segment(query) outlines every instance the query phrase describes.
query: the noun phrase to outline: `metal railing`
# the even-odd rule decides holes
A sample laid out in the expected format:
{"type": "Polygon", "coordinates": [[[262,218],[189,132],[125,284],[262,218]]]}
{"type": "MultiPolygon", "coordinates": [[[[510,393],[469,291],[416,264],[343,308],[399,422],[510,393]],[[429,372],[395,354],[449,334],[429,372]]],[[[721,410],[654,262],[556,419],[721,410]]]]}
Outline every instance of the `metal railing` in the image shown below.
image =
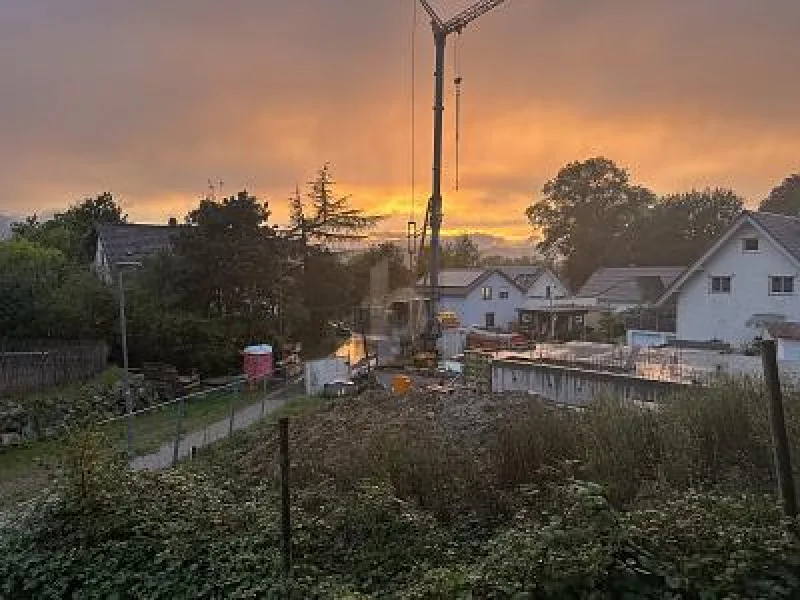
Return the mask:
{"type": "Polygon", "coordinates": [[[265,416],[269,405],[275,401],[268,396],[270,391],[279,392],[284,387],[269,386],[265,380],[251,387],[244,376],[238,376],[228,383],[192,393],[128,413],[100,421],[95,425],[107,431],[117,448],[127,453],[134,468],[147,469],[166,468],[191,455],[194,450],[232,436],[235,431],[256,422],[265,416]],[[132,432],[131,437],[127,436],[128,424],[132,432]]]}

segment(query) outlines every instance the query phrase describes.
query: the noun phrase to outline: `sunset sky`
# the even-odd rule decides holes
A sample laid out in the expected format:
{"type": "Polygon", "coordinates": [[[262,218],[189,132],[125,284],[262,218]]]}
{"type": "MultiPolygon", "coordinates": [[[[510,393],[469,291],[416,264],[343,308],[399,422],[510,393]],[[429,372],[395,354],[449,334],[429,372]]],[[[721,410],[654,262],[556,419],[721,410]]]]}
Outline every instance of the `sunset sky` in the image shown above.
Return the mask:
{"type": "MultiPolygon", "coordinates": [[[[391,217],[383,227],[402,231],[411,206],[411,91],[413,0],[1,0],[0,11],[0,214],[13,215],[52,211],[82,197],[111,189],[135,221],[164,222],[171,215],[182,217],[206,190],[208,179],[223,181],[223,194],[245,188],[270,201],[277,223],[286,219],[285,199],[296,184],[303,185],[324,162],[330,162],[341,193],[351,194],[356,205],[391,217]]],[[[532,234],[523,213],[548,178],[567,162],[603,154],[629,169],[635,180],[662,193],[708,186],[732,187],[754,205],[787,174],[800,170],[800,35],[800,2],[793,0],[510,0],[466,30],[459,43],[463,85],[461,190],[453,191],[453,47],[448,49],[445,167],[445,230],[478,231],[520,239],[532,234]]],[[[428,22],[419,8],[416,30],[416,208],[419,217],[430,186],[432,44],[428,22]]],[[[445,17],[471,3],[467,0],[431,0],[445,17]]]]}

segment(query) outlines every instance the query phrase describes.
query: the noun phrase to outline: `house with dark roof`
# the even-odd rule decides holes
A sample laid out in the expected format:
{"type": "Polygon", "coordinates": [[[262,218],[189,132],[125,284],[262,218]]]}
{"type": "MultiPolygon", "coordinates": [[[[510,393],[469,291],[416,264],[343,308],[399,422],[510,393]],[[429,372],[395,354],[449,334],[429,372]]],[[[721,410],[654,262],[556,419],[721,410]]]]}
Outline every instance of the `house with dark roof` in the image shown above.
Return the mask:
{"type": "Polygon", "coordinates": [[[651,306],[658,302],[665,291],[686,269],[682,267],[614,267],[600,268],[593,273],[576,294],[578,298],[591,299],[598,305],[608,311],[617,313],[643,306],[651,306]]]}
{"type": "MultiPolygon", "coordinates": [[[[476,326],[508,330],[517,320],[517,312],[525,299],[526,290],[500,268],[464,268],[462,269],[443,269],[439,275],[439,312],[454,312],[463,326],[476,326]]],[[[416,287],[418,293],[424,297],[430,297],[429,278],[426,276],[418,280],[416,287]]]]}
{"type": "Polygon", "coordinates": [[[119,224],[105,224],[97,226],[97,243],[93,269],[98,276],[107,283],[113,282],[120,263],[140,263],[147,258],[162,252],[171,251],[172,243],[180,229],[174,222],[169,225],[119,224]]]}
{"type": "Polygon", "coordinates": [[[535,338],[549,339],[579,335],[598,324],[602,315],[610,313],[620,314],[633,309],[642,309],[654,306],[665,290],[686,269],[682,267],[603,267],[594,272],[574,296],[553,297],[546,299],[529,297],[520,309],[520,320],[523,329],[535,338]]]}
{"type": "Polygon", "coordinates": [[[699,258],[668,286],[659,300],[659,306],[674,301],[677,311],[677,339],[697,342],[720,341],[735,347],[743,347],[773,331],[793,328],[776,328],[775,324],[800,322],[800,299],[798,295],[797,280],[800,273],[800,219],[776,214],[746,211],[736,219],[723,235],[699,258]]]}
{"type": "Polygon", "coordinates": [[[569,289],[553,270],[543,265],[514,265],[512,266],[500,266],[496,268],[502,272],[526,292],[526,299],[537,299],[564,298],[569,296],[569,289]]]}

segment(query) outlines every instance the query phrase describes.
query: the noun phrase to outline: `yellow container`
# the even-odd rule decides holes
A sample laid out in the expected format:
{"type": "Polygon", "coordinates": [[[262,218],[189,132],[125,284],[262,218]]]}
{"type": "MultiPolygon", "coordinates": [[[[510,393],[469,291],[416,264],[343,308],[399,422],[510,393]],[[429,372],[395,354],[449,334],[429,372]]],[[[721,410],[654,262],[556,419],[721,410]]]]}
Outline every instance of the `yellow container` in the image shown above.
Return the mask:
{"type": "Polygon", "coordinates": [[[394,394],[401,395],[405,394],[409,392],[411,388],[411,380],[409,376],[403,375],[396,375],[392,380],[392,390],[394,394]]]}

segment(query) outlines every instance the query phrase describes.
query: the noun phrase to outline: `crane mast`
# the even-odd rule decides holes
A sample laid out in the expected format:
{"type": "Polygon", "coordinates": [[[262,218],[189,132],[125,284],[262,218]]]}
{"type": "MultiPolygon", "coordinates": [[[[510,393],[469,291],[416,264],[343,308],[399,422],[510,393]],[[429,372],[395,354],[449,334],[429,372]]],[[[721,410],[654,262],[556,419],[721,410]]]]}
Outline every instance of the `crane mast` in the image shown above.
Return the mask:
{"type": "Polygon", "coordinates": [[[436,341],[440,334],[437,320],[439,301],[439,275],[441,260],[441,244],[440,237],[442,218],[442,206],[441,183],[442,170],[444,79],[446,42],[448,36],[453,33],[460,33],[469,23],[503,3],[506,0],[480,0],[446,21],[442,21],[427,0],[419,0],[430,17],[434,40],[435,56],[434,81],[433,165],[432,170],[432,192],[428,203],[426,224],[430,223],[430,255],[428,276],[430,293],[427,314],[427,320],[425,336],[429,350],[436,351],[436,341]]]}

